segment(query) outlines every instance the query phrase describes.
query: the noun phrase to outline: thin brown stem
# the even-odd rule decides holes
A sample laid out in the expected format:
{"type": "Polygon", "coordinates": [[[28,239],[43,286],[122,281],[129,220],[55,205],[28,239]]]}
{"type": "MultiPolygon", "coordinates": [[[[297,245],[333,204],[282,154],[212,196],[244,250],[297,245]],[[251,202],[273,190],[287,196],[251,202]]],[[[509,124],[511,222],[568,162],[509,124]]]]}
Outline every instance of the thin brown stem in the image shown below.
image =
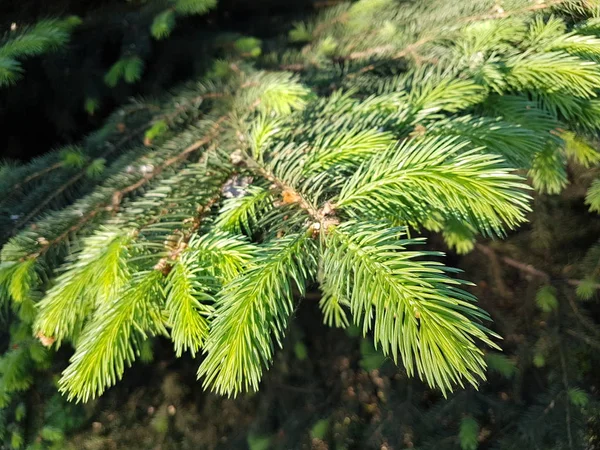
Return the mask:
{"type": "Polygon", "coordinates": [[[504,282],[503,276],[498,257],[494,251],[488,247],[483,246],[477,243],[478,249],[487,255],[490,261],[490,270],[495,282],[497,288],[501,296],[507,298],[510,294],[508,288],[504,282]]]}
{"type": "Polygon", "coordinates": [[[11,190],[18,190],[24,185],[46,174],[63,166],[64,162],[60,161],[56,163],[45,168],[30,175],[26,177],[20,182],[14,185],[11,190]]]}
{"type": "Polygon", "coordinates": [[[586,335],[579,333],[574,330],[568,329],[566,329],[565,332],[570,335],[574,337],[599,350],[600,350],[600,342],[597,341],[586,335]]]}
{"type": "MultiPolygon", "coordinates": [[[[549,274],[543,271],[538,269],[531,265],[514,259],[506,256],[498,256],[499,260],[506,264],[532,276],[539,278],[546,282],[550,282],[551,278],[549,274]]],[[[479,243],[475,243],[475,248],[488,256],[492,255],[496,256],[497,255],[495,251],[489,247],[479,243]]]]}
{"type": "MultiPolygon", "coordinates": [[[[147,130],[153,124],[163,120],[170,124],[174,122],[178,117],[188,110],[199,101],[206,99],[218,98],[223,96],[223,93],[213,92],[194,97],[182,105],[176,108],[174,112],[161,115],[155,118],[136,129],[131,133],[113,145],[109,143],[109,149],[100,156],[100,158],[106,158],[121,147],[147,130]]],[[[85,172],[92,162],[89,162],[76,174],[35,209],[23,219],[16,224],[14,228],[18,228],[33,217],[55,198],[59,196],[62,192],[82,178],[85,172]]],[[[27,177],[22,181],[14,185],[6,197],[0,201],[1,204],[27,183],[48,173],[64,166],[64,162],[60,161],[27,177]]],[[[143,109],[144,108],[137,108],[131,111],[143,109]]]]}
{"type": "MultiPolygon", "coordinates": [[[[90,162],[83,167],[78,173],[74,175],[31,211],[28,214],[18,221],[11,232],[11,235],[15,233],[18,229],[40,213],[45,207],[58,197],[65,191],[76,183],[85,176],[87,168],[89,167],[92,162],[90,162]]],[[[124,145],[142,133],[146,128],[145,124],[143,127],[139,127],[132,133],[125,137],[115,144],[110,146],[108,150],[103,153],[100,157],[105,158],[124,145]]]]}
{"type": "Polygon", "coordinates": [[[197,232],[201,225],[203,220],[213,207],[222,197],[223,188],[232,177],[228,177],[221,185],[218,191],[203,204],[198,207],[195,215],[192,219],[192,225],[181,237],[176,248],[169,253],[169,255],[161,258],[154,267],[155,270],[160,270],[164,275],[168,275],[173,266],[173,262],[177,260],[188,245],[193,235],[197,232]]]}
{"type": "Polygon", "coordinates": [[[159,175],[167,168],[186,159],[190,154],[215,138],[217,135],[222,123],[227,117],[222,115],[215,123],[209,134],[187,147],[177,155],[167,160],[155,170],[134,183],[121,189],[116,190],[112,195],[110,203],[102,203],[93,208],[90,212],[86,214],[74,225],[70,227],[54,239],[45,243],[38,251],[28,255],[21,259],[36,258],[42,255],[54,246],[68,238],[72,233],[78,231],[101,211],[104,210],[113,212],[117,210],[124,196],[135,191],[159,175]]]}
{"type": "Polygon", "coordinates": [[[221,123],[226,119],[226,116],[221,116],[215,123],[212,130],[208,135],[192,144],[186,148],[179,154],[167,160],[157,168],[133,184],[125,188],[114,193],[112,202],[113,210],[116,210],[121,201],[122,197],[138,189],[143,186],[162,172],[169,167],[186,159],[190,153],[195,151],[212,140],[215,136],[220,127],[221,123]]]}
{"type": "Polygon", "coordinates": [[[288,184],[283,180],[279,178],[267,168],[246,154],[244,157],[244,161],[247,167],[258,175],[272,183],[280,191],[281,191],[284,197],[283,203],[290,204],[294,203],[307,212],[312,218],[318,222],[322,222],[325,218],[323,213],[304,197],[302,193],[298,191],[292,186],[288,184]]]}
{"type": "Polygon", "coordinates": [[[581,324],[587,329],[594,334],[600,337],[600,333],[595,325],[593,324],[581,314],[579,308],[573,298],[572,295],[568,295],[567,298],[570,306],[573,312],[581,324]]]}

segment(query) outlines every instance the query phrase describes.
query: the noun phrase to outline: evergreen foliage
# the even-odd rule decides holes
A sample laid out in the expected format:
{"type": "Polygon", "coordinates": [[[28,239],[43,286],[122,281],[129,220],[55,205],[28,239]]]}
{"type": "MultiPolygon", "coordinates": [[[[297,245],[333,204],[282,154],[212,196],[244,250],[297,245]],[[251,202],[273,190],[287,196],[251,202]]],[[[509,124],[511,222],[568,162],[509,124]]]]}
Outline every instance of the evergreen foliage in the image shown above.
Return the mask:
{"type": "Polygon", "coordinates": [[[0,42],[0,88],[16,83],[24,75],[21,60],[59,49],[68,43],[72,29],[80,24],[81,20],[76,15],[62,20],[54,19],[42,20],[31,26],[20,27],[15,24],[0,42]]]}
{"type": "MultiPolygon", "coordinates": [[[[215,8],[217,0],[153,0],[144,4],[138,13],[143,23],[145,18],[152,18],[147,31],[156,41],[168,38],[175,27],[178,16],[202,15],[215,8]]],[[[114,63],[104,77],[105,83],[110,87],[114,87],[122,80],[129,84],[135,83],[141,79],[144,69],[144,61],[141,56],[135,52],[136,46],[130,44],[123,47],[121,57],[114,63]]],[[[139,40],[139,37],[131,37],[128,41],[132,39],[139,40]]]]}
{"type": "MultiPolygon", "coordinates": [[[[206,388],[230,397],[256,388],[284,340],[299,299],[310,289],[320,289],[323,320],[334,327],[356,326],[387,356],[446,397],[459,385],[467,396],[485,379],[487,366],[508,379],[517,373],[510,359],[488,350],[499,349],[499,336],[490,329],[490,318],[439,252],[425,249],[424,230],[441,232],[449,247],[465,254],[474,248],[476,235],[500,239],[527,221],[532,195],[560,193],[569,183],[567,163],[595,168],[600,156],[589,143],[600,125],[596,95],[600,84],[600,38],[595,37],[594,19],[598,11],[587,2],[563,1],[537,3],[515,0],[504,6],[486,1],[396,3],[390,0],[363,0],[333,7],[311,22],[297,25],[289,37],[289,50],[263,53],[260,41],[245,38],[200,81],[157,103],[139,102],[116,113],[105,127],[74,148],[54,152],[21,168],[6,168],[0,189],[4,210],[12,213],[0,228],[9,239],[0,252],[0,294],[23,318],[23,328],[51,347],[70,342],[76,349],[59,382],[60,390],[69,398],[84,402],[105,392],[142,353],[143,343],[157,334],[171,339],[177,356],[185,352],[199,357],[198,375],[206,388]]],[[[453,429],[462,449],[477,448],[478,421],[475,409],[453,429]]],[[[551,395],[566,408],[586,408],[587,394],[566,382],[551,395]]],[[[128,62],[110,70],[106,82],[136,80],[142,65],[130,55],[128,62]]],[[[535,300],[542,313],[553,314],[560,307],[554,287],[540,288],[535,300]]],[[[168,12],[196,14],[213,5],[209,2],[177,1],[168,12]]],[[[3,381],[17,392],[28,379],[3,371],[3,381]]],[[[157,28],[157,37],[167,34],[174,17],[163,11],[157,28]]],[[[597,180],[585,199],[593,211],[600,210],[597,180]]],[[[580,295],[593,293],[598,259],[587,283],[578,284],[580,295]]],[[[545,399],[523,419],[523,427],[540,419],[545,399]]],[[[517,444],[536,442],[532,425],[517,444]]],[[[575,438],[568,423],[570,448],[575,438]]]]}

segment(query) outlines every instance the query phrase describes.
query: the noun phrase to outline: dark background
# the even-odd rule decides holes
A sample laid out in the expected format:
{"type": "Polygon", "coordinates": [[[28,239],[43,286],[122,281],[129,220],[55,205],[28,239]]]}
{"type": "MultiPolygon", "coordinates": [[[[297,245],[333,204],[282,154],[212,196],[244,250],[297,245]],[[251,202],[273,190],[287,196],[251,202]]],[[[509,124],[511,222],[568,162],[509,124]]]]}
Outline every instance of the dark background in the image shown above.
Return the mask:
{"type": "Polygon", "coordinates": [[[143,3],[123,0],[11,0],[0,2],[0,34],[6,34],[13,22],[22,27],[48,17],[64,17],[75,14],[83,18],[83,23],[76,29],[68,46],[60,51],[24,61],[25,75],[16,85],[0,89],[0,135],[4,138],[0,149],[0,158],[25,161],[65,144],[75,143],[88,133],[101,126],[107,115],[120,105],[135,96],[154,97],[183,81],[201,74],[207,69],[208,62],[220,54],[214,43],[216,33],[229,32],[267,39],[279,34],[294,21],[314,12],[316,2],[312,0],[219,0],[217,9],[204,16],[179,18],[172,34],[166,39],[157,42],[148,33],[153,14],[145,13],[143,3]],[[131,85],[122,83],[111,89],[102,82],[104,75],[121,54],[124,47],[131,48],[145,60],[145,70],[141,81],[131,85]],[[85,99],[91,97],[100,99],[100,106],[92,116],[84,110],[85,99]]]}

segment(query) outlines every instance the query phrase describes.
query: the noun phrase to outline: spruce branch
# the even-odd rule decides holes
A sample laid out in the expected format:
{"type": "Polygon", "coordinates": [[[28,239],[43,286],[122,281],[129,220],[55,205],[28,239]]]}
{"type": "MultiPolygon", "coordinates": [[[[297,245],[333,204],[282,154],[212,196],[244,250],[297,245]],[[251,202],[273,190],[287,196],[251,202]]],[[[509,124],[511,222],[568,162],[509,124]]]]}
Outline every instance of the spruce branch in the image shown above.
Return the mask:
{"type": "MultiPolygon", "coordinates": [[[[106,159],[145,132],[144,145],[150,145],[153,141],[147,137],[150,128],[159,125],[163,125],[168,128],[173,126],[191,111],[197,110],[204,100],[217,99],[223,97],[225,93],[208,91],[190,98],[186,96],[182,100],[177,96],[173,102],[177,105],[172,112],[160,114],[130,132],[115,143],[107,142],[107,150],[83,164],[79,171],[34,208],[28,215],[20,219],[12,233],[33,218],[55,199],[85,176],[92,165],[99,159],[106,159]]],[[[8,189],[5,197],[0,200],[0,205],[16,194],[24,185],[53,171],[68,166],[63,160],[42,169],[28,176],[23,180],[16,183],[8,189]]],[[[121,110],[126,115],[130,115],[144,109],[149,109],[148,105],[144,104],[135,108],[126,107],[121,110]]],[[[205,88],[200,84],[203,91],[215,87],[210,85],[205,88]]]]}
{"type": "Polygon", "coordinates": [[[522,191],[528,189],[521,179],[503,167],[501,159],[496,156],[481,154],[474,150],[466,150],[469,143],[452,138],[432,138],[408,141],[368,161],[348,180],[335,200],[334,209],[342,209],[353,217],[368,215],[393,215],[404,220],[422,220],[432,212],[437,211],[446,217],[467,217],[482,233],[502,235],[504,225],[513,228],[525,220],[524,213],[529,211],[528,196],[522,191]]]}
{"type": "Polygon", "coordinates": [[[108,387],[112,386],[121,378],[126,366],[130,365],[139,351],[140,342],[152,334],[167,334],[159,308],[162,274],[156,270],[137,274],[122,290],[120,295],[110,301],[105,302],[99,310],[95,320],[88,324],[79,340],[77,350],[71,359],[71,363],[65,370],[59,384],[61,392],[65,393],[69,398],[84,402],[100,394],[108,387]]]}
{"type": "Polygon", "coordinates": [[[297,288],[302,295],[305,289],[306,282],[314,278],[316,266],[314,243],[310,235],[306,233],[292,234],[263,246],[252,267],[224,287],[217,300],[216,309],[218,313],[215,318],[205,348],[206,356],[199,368],[198,376],[204,378],[203,385],[223,395],[235,395],[243,390],[257,390],[265,366],[269,365],[273,354],[274,340],[280,347],[288,320],[293,310],[293,287],[297,288]]]}
{"type": "MultiPolygon", "coordinates": [[[[88,168],[92,163],[92,161],[90,161],[77,173],[68,180],[50,195],[35,208],[17,222],[10,235],[12,235],[20,228],[30,220],[38,215],[44,208],[65,191],[85,176],[88,168]]],[[[140,135],[145,129],[145,127],[139,127],[130,134],[124,137],[115,144],[111,144],[107,150],[99,157],[106,158],[126,144],[140,135]]]]}
{"type": "Polygon", "coordinates": [[[406,247],[423,241],[418,239],[405,239],[405,230],[401,228],[389,228],[385,225],[347,222],[339,226],[329,228],[323,258],[323,271],[329,291],[333,289],[337,298],[347,298],[354,323],[360,326],[365,334],[373,327],[376,345],[381,345],[383,352],[398,361],[400,356],[409,375],[417,374],[430,385],[439,387],[444,395],[456,384],[463,384],[463,379],[476,386],[478,377],[484,378],[483,352],[475,346],[475,338],[492,347],[498,347],[488,338],[494,334],[477,322],[488,318],[484,312],[473,305],[474,297],[457,288],[464,283],[444,275],[455,271],[436,262],[419,260],[423,257],[441,256],[437,252],[407,251],[406,247]]]}
{"type": "Polygon", "coordinates": [[[101,202],[95,205],[74,224],[70,226],[52,240],[43,240],[35,251],[20,257],[21,261],[31,258],[37,259],[52,248],[66,240],[69,236],[83,228],[87,223],[103,211],[117,211],[122,200],[127,195],[136,191],[157,177],[165,170],[171,166],[181,163],[192,153],[208,143],[217,136],[221,124],[227,117],[221,116],[212,125],[212,127],[208,134],[187,147],[176,155],[166,160],[152,171],[142,176],[139,180],[120,189],[115,190],[108,196],[111,200],[101,202]]]}

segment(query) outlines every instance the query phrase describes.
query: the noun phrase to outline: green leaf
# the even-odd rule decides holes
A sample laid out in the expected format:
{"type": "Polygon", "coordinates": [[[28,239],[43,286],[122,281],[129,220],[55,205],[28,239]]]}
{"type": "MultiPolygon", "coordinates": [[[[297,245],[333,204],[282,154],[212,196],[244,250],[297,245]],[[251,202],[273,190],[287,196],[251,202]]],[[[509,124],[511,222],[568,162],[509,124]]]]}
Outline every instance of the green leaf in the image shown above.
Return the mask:
{"type": "Polygon", "coordinates": [[[118,61],[114,63],[104,77],[104,83],[110,87],[115,87],[122,78],[123,78],[125,66],[125,63],[123,59],[119,59],[118,61]]]}
{"type": "Polygon", "coordinates": [[[551,95],[559,91],[576,97],[589,98],[595,96],[595,89],[600,83],[600,72],[599,67],[595,62],[586,61],[562,51],[554,51],[543,53],[524,52],[508,59],[506,63],[509,73],[507,80],[512,87],[521,90],[533,90],[551,95]]]}
{"type": "Polygon", "coordinates": [[[21,448],[24,444],[24,439],[22,435],[22,434],[17,431],[13,431],[11,434],[10,443],[12,449],[17,450],[21,448]]]}
{"type": "Polygon", "coordinates": [[[144,61],[140,57],[136,56],[130,56],[130,57],[123,59],[123,78],[127,84],[131,84],[136,82],[140,80],[143,73],[144,67],[144,61]]]}
{"type": "Polygon", "coordinates": [[[36,272],[36,259],[30,259],[17,264],[14,268],[12,272],[9,290],[9,292],[15,302],[20,303],[25,301],[28,297],[32,289],[38,283],[38,276],[36,272]]]}
{"type": "Polygon", "coordinates": [[[199,262],[214,279],[223,284],[230,282],[238,276],[245,270],[253,266],[253,261],[259,253],[258,247],[250,242],[243,236],[238,236],[216,231],[200,236],[194,236],[189,243],[189,248],[193,253],[189,256],[199,262]]]}
{"type": "Polygon", "coordinates": [[[22,77],[23,71],[21,63],[15,59],[8,57],[0,57],[0,87],[4,87],[12,85],[16,83],[22,77]]]}
{"type": "Polygon", "coordinates": [[[461,421],[460,425],[459,438],[461,450],[476,450],[479,446],[478,438],[479,434],[479,425],[475,419],[470,416],[465,416],[461,421]]]}
{"type": "Polygon", "coordinates": [[[99,99],[89,97],[85,99],[84,108],[84,110],[91,116],[93,116],[99,107],[100,103],[99,99]]]}
{"type": "Polygon", "coordinates": [[[258,186],[249,186],[243,194],[225,201],[217,219],[215,224],[216,228],[225,231],[238,234],[245,233],[252,237],[255,228],[261,217],[265,215],[269,210],[273,208],[274,197],[269,190],[258,186]]]}
{"type": "Polygon", "coordinates": [[[565,153],[568,158],[587,168],[597,164],[600,162],[600,153],[581,138],[572,133],[566,132],[561,134],[561,138],[563,139],[565,153]]]}
{"type": "Polygon", "coordinates": [[[579,388],[570,388],[568,391],[569,400],[571,404],[577,407],[584,408],[589,404],[589,398],[586,392],[579,388]]]}
{"type": "Polygon", "coordinates": [[[169,9],[155,16],[150,28],[152,36],[156,39],[159,40],[163,39],[169,36],[175,26],[175,14],[173,10],[169,9]]]}
{"type": "Polygon", "coordinates": [[[302,22],[298,22],[294,24],[294,28],[288,32],[288,36],[291,42],[297,43],[301,43],[308,42],[312,40],[312,34],[308,27],[306,23],[302,22]]]}
{"type": "Polygon", "coordinates": [[[155,139],[160,136],[164,133],[169,129],[167,122],[163,120],[159,120],[152,125],[145,133],[145,141],[151,143],[155,139]]]}
{"type": "Polygon", "coordinates": [[[500,374],[504,377],[508,379],[513,377],[517,373],[517,368],[515,362],[504,355],[500,353],[491,352],[486,354],[485,359],[489,369],[494,371],[500,374]]]}
{"type": "MultiPolygon", "coordinates": [[[[526,124],[514,123],[498,118],[474,117],[469,115],[448,119],[441,119],[432,121],[432,126],[427,129],[427,135],[453,136],[459,136],[470,141],[477,146],[485,147],[485,151],[502,156],[508,163],[517,167],[529,167],[535,155],[546,146],[549,139],[555,139],[558,145],[560,141],[548,132],[528,128],[526,124]]],[[[535,122],[540,119],[533,114],[528,118],[528,122],[535,122]]],[[[529,105],[523,105],[524,109],[529,105]]]]}
{"type": "Polygon", "coordinates": [[[272,437],[254,433],[250,433],[247,438],[247,443],[250,450],[267,450],[271,448],[271,438],[272,437]]]}
{"type": "Polygon", "coordinates": [[[26,417],[26,405],[23,403],[19,403],[15,409],[14,415],[15,417],[15,421],[20,422],[26,417]]]}
{"type": "Polygon", "coordinates": [[[308,356],[308,352],[306,346],[301,341],[297,341],[294,346],[294,351],[295,355],[298,360],[302,361],[306,360],[308,356]]]}
{"type": "Polygon", "coordinates": [[[415,72],[411,81],[411,89],[409,95],[409,102],[414,110],[417,114],[416,121],[422,120],[425,117],[440,111],[455,112],[466,109],[471,106],[482,102],[486,98],[487,93],[485,88],[468,79],[463,79],[434,72],[424,68],[423,70],[415,72]]]}
{"type": "Polygon", "coordinates": [[[295,75],[283,72],[260,72],[248,80],[252,87],[241,92],[237,98],[238,104],[240,108],[255,108],[260,112],[267,114],[288,115],[294,110],[302,109],[305,106],[310,90],[300,83],[295,75]]]}
{"type": "MultiPolygon", "coordinates": [[[[4,353],[0,358],[0,371],[2,383],[2,390],[9,394],[15,392],[22,392],[27,390],[33,384],[33,373],[30,369],[30,359],[29,352],[26,345],[21,345],[12,348],[4,353]]],[[[26,328],[27,332],[30,329],[26,328]]]]}
{"type": "Polygon", "coordinates": [[[376,350],[371,341],[363,338],[360,342],[360,348],[361,358],[359,362],[360,367],[369,372],[375,370],[380,369],[387,360],[386,356],[380,351],[376,350]]]}
{"type": "Polygon", "coordinates": [[[597,284],[598,284],[596,279],[592,277],[586,277],[578,284],[576,290],[576,294],[580,299],[584,300],[588,300],[592,298],[595,294],[597,290],[597,284]]]}
{"type": "Polygon", "coordinates": [[[217,0],[175,0],[175,11],[182,14],[189,15],[193,15],[204,14],[217,6],[217,0]]]}
{"type": "Polygon", "coordinates": [[[535,367],[540,368],[544,367],[546,364],[546,359],[544,355],[540,353],[536,353],[533,358],[533,363],[535,367]]]}
{"type": "Polygon", "coordinates": [[[532,166],[529,172],[534,187],[538,192],[554,195],[559,194],[568,183],[566,168],[566,160],[559,148],[547,147],[535,155],[532,166]]]}
{"type": "Polygon", "coordinates": [[[90,178],[98,178],[104,172],[105,168],[106,160],[103,158],[96,158],[89,164],[86,170],[86,175],[90,178]]]}
{"type": "Polygon", "coordinates": [[[443,236],[446,243],[450,248],[455,250],[459,254],[466,254],[472,251],[475,245],[475,229],[467,223],[459,221],[455,219],[449,219],[444,225],[443,232],[443,236]]]}
{"type": "Polygon", "coordinates": [[[315,174],[336,166],[342,166],[346,169],[351,169],[359,166],[365,159],[383,152],[395,143],[394,134],[376,129],[364,129],[358,126],[353,128],[341,130],[340,132],[328,134],[322,137],[317,137],[312,144],[313,148],[303,168],[305,175],[315,174]]]}
{"type": "Polygon", "coordinates": [[[493,334],[478,322],[487,319],[487,315],[473,304],[475,298],[458,288],[463,282],[450,278],[445,274],[455,272],[434,261],[422,260],[423,257],[440,256],[434,252],[407,251],[406,246],[423,242],[422,240],[402,239],[405,232],[403,228],[390,228],[387,224],[349,223],[329,228],[323,256],[323,274],[337,294],[348,299],[354,323],[361,326],[365,335],[373,327],[376,347],[380,346],[385,356],[390,355],[397,362],[401,358],[409,376],[416,374],[431,386],[439,388],[445,395],[456,384],[463,385],[463,380],[477,386],[477,378],[484,378],[485,364],[482,351],[475,345],[475,338],[496,349],[489,336],[493,334]]]}
{"type": "Polygon", "coordinates": [[[316,46],[316,51],[317,53],[326,57],[330,57],[334,56],[338,48],[338,44],[336,40],[331,36],[325,36],[323,39],[319,40],[316,46]]]}
{"type": "Polygon", "coordinates": [[[553,311],[557,309],[559,304],[556,295],[556,290],[554,287],[546,285],[539,288],[536,294],[536,303],[539,308],[544,312],[548,313],[553,311]]]}
{"type": "Polygon", "coordinates": [[[310,435],[312,439],[317,439],[324,440],[330,428],[330,419],[320,419],[313,425],[310,431],[310,435]]]}
{"type": "Polygon", "coordinates": [[[54,427],[48,426],[44,426],[41,431],[40,434],[43,439],[50,442],[59,442],[64,439],[64,435],[62,431],[54,427]]]}
{"type": "MultiPolygon", "coordinates": [[[[335,287],[330,285],[327,279],[325,278],[320,280],[320,285],[322,293],[322,297],[319,302],[319,306],[324,316],[324,323],[331,327],[336,327],[346,329],[349,325],[349,321],[347,317],[347,311],[350,304],[347,299],[340,295],[339,291],[335,287]]],[[[360,332],[355,335],[360,335],[360,332]]]]}
{"type": "Polygon", "coordinates": [[[69,146],[61,150],[60,157],[62,161],[64,166],[68,168],[80,168],[84,166],[85,162],[85,157],[81,149],[81,148],[69,146]]]}
{"type": "Polygon", "coordinates": [[[89,314],[102,304],[112,302],[117,292],[129,276],[125,261],[126,260],[128,239],[115,229],[104,229],[85,239],[82,250],[78,254],[73,256],[73,261],[64,267],[64,273],[57,278],[56,282],[39,304],[39,313],[34,326],[35,331],[56,339],[57,347],[66,338],[77,334],[89,314]]]}
{"type": "Polygon", "coordinates": [[[522,179],[506,168],[499,157],[480,153],[478,149],[468,149],[469,144],[456,138],[444,138],[436,137],[420,140],[409,140],[374,157],[362,166],[343,186],[335,205],[353,217],[391,217],[409,222],[424,221],[435,212],[445,217],[460,217],[481,232],[491,235],[503,235],[505,227],[514,228],[526,220],[525,215],[529,210],[529,196],[524,192],[527,188],[522,179]]]}
{"type": "Polygon", "coordinates": [[[169,323],[171,327],[171,338],[175,345],[176,356],[180,357],[184,351],[190,351],[193,358],[202,346],[208,334],[209,327],[208,318],[213,312],[212,304],[214,300],[208,292],[211,283],[205,268],[198,264],[193,252],[184,252],[178,261],[171,270],[167,279],[166,288],[166,301],[165,308],[169,316],[169,323]]]}
{"type": "Polygon", "coordinates": [[[261,40],[253,37],[243,37],[235,41],[234,46],[235,50],[243,56],[258,57],[262,53],[261,46],[261,40]]]}
{"type": "Polygon", "coordinates": [[[140,350],[140,361],[143,363],[148,364],[154,361],[154,354],[151,340],[145,340],[141,343],[140,350]]]}

